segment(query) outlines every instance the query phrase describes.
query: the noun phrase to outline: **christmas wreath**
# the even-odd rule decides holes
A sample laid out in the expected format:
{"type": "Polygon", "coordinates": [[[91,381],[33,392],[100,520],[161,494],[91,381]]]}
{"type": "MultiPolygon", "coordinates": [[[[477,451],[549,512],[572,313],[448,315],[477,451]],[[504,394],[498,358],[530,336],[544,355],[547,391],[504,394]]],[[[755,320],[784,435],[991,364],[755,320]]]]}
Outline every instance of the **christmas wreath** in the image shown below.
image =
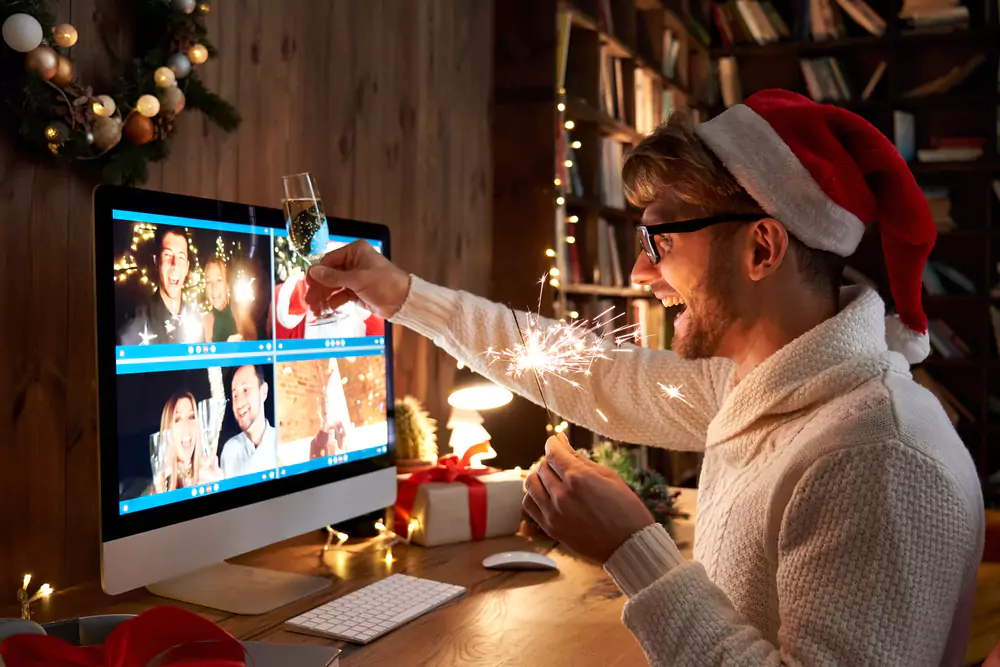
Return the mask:
{"type": "Polygon", "coordinates": [[[134,43],[146,50],[130,63],[122,63],[123,73],[117,81],[100,82],[102,89],[78,81],[70,50],[78,40],[78,29],[67,23],[56,25],[43,0],[0,0],[0,16],[4,44],[0,57],[0,92],[4,100],[4,122],[26,149],[52,159],[100,167],[104,181],[114,183],[143,183],[147,177],[147,162],[165,159],[177,116],[185,109],[198,109],[226,132],[234,131],[242,119],[235,108],[206,87],[195,69],[217,53],[207,37],[203,16],[211,10],[208,2],[194,0],[135,0],[129,4],[135,19],[134,43]]]}

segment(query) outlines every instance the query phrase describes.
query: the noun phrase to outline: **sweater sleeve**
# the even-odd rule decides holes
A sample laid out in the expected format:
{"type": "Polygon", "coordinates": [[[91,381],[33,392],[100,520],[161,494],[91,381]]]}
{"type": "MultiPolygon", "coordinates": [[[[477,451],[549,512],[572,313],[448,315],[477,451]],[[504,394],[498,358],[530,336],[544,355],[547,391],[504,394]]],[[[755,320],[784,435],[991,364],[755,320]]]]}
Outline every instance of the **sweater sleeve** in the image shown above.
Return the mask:
{"type": "Polygon", "coordinates": [[[652,665],[780,666],[940,665],[961,591],[978,562],[976,530],[957,482],[935,462],[901,446],[883,443],[879,446],[860,445],[828,454],[813,463],[797,483],[781,520],[775,576],[780,614],[778,643],[771,643],[742,618],[722,589],[713,583],[700,563],[678,563],[670,539],[647,528],[628,540],[605,566],[630,598],[622,617],[638,640],[652,665]]]}
{"type": "MultiPolygon", "coordinates": [[[[589,376],[578,375],[573,377],[582,386],[575,388],[568,383],[553,379],[543,386],[546,400],[553,412],[606,437],[638,444],[665,446],[675,449],[703,450],[709,423],[718,410],[732,371],[732,363],[723,359],[688,361],[671,352],[624,346],[621,351],[608,353],[610,359],[596,361],[589,376]],[[669,399],[658,387],[657,382],[679,386],[685,400],[669,399]],[[605,415],[606,421],[597,414],[598,409],[605,415]]],[[[509,376],[503,363],[490,364],[484,353],[489,348],[502,349],[513,348],[521,341],[510,308],[470,294],[434,285],[412,275],[410,291],[404,304],[392,320],[421,334],[480,374],[539,405],[541,401],[533,375],[525,374],[518,378],[509,376]]],[[[518,321],[524,328],[527,315],[518,311],[518,321]]],[[[539,326],[556,324],[543,318],[539,326]]]]}

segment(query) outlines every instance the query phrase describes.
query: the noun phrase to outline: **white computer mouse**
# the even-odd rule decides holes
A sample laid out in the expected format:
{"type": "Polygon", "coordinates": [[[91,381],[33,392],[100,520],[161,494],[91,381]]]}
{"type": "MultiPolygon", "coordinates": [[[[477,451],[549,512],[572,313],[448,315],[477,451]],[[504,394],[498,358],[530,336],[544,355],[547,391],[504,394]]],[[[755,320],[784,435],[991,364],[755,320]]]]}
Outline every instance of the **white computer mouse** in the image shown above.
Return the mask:
{"type": "Polygon", "coordinates": [[[511,570],[544,570],[557,569],[557,563],[547,556],[539,553],[527,551],[512,551],[494,554],[485,558],[482,565],[488,569],[511,570]]]}

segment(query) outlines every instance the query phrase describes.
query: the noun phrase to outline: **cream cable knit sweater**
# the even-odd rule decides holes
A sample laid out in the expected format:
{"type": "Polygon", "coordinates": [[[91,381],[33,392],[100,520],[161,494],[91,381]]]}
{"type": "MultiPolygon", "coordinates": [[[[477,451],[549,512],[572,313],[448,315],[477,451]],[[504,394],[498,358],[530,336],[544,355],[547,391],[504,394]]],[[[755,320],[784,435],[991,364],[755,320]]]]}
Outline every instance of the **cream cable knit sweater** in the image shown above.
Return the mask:
{"type": "MultiPolygon", "coordinates": [[[[912,380],[903,357],[886,349],[883,301],[868,288],[845,288],[841,313],[787,345],[736,384],[728,360],[686,361],[669,352],[638,349],[597,364],[581,392],[557,381],[546,386],[546,397],[556,413],[607,436],[624,441],[706,452],[700,481],[694,562],[686,562],[661,526],[649,526],[622,545],[604,566],[629,599],[622,617],[653,665],[892,665],[962,665],[984,533],[982,497],[973,462],[935,398],[912,380]],[[680,384],[689,404],[662,397],[655,382],[680,384]],[[598,406],[609,418],[608,424],[595,415],[598,406]]],[[[499,365],[488,366],[482,352],[489,346],[511,346],[519,340],[509,309],[477,297],[413,279],[409,296],[393,321],[419,332],[482,374],[538,403],[533,378],[511,379],[499,365]]]]}

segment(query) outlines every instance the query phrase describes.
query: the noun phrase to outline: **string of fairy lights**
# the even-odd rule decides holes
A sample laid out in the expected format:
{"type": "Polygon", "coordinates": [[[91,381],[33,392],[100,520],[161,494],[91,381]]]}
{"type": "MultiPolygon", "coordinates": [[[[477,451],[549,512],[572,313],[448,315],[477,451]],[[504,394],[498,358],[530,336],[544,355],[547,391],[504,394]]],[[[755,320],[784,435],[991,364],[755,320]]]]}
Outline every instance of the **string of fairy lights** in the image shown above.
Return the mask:
{"type": "MultiPolygon", "coordinates": [[[[140,266],[135,256],[151,242],[155,241],[156,226],[149,223],[136,222],[132,224],[132,234],[129,249],[114,261],[115,283],[122,284],[136,278],[140,284],[147,287],[151,293],[156,291],[158,287],[156,280],[158,274],[155,266],[140,266]]],[[[211,306],[205,297],[205,274],[204,267],[199,257],[199,250],[188,228],[184,228],[189,250],[189,269],[188,278],[182,291],[184,303],[195,305],[203,315],[211,310],[211,306]]],[[[230,281],[232,300],[238,303],[245,304],[253,302],[256,297],[255,285],[256,278],[249,276],[244,268],[238,267],[230,281]]],[[[215,240],[212,256],[230,264],[243,245],[237,240],[227,241],[219,234],[215,240]]]]}

